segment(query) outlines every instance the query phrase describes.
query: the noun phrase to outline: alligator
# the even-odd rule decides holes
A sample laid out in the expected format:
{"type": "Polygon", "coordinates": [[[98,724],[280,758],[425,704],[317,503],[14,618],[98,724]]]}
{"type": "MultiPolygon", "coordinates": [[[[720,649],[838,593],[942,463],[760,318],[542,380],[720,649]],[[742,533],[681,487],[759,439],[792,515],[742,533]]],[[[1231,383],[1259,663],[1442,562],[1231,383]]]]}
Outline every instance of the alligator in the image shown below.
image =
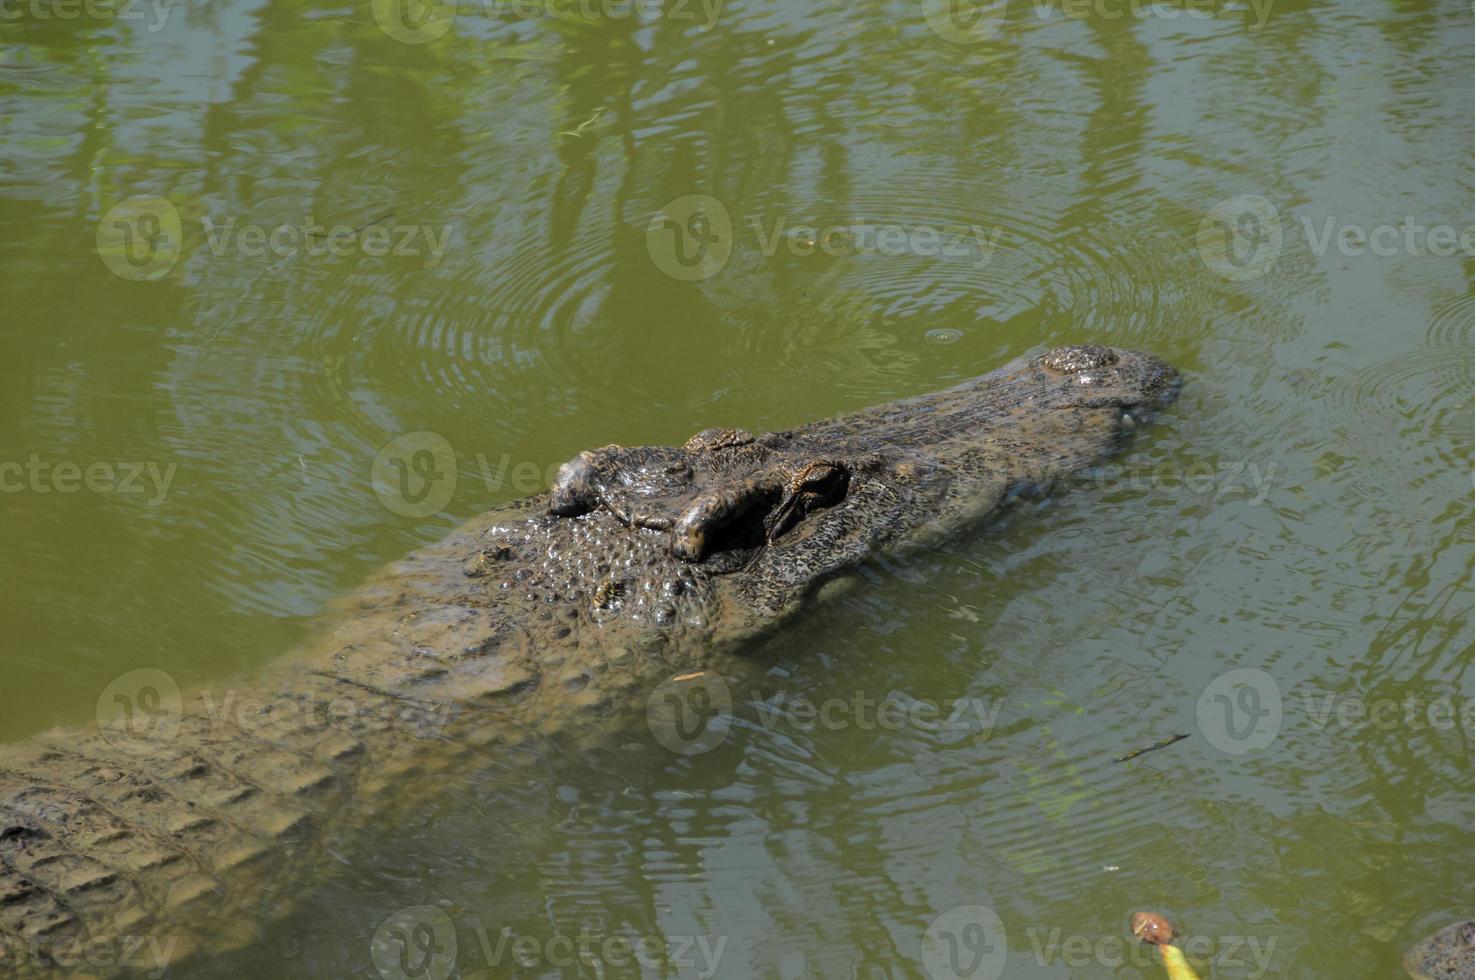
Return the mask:
{"type": "Polygon", "coordinates": [[[381,825],[434,794],[449,776],[563,736],[587,738],[629,721],[660,683],[734,665],[761,639],[846,583],[855,583],[866,560],[935,545],[981,524],[1019,498],[1043,494],[1069,474],[1104,462],[1137,425],[1174,400],[1180,376],[1163,361],[1144,353],[1098,346],[1067,346],[1019,360],[953,388],[762,436],[731,428],[706,429],[679,447],[607,447],[582,453],[561,468],[548,492],[494,509],[380,572],[338,606],[313,641],[227,694],[133,691],[113,695],[127,709],[89,728],[57,729],[0,750],[0,969],[8,975],[49,975],[77,963],[86,946],[146,938],[173,963],[250,942],[258,924],[286,913],[339,853],[345,826],[381,825]]]}

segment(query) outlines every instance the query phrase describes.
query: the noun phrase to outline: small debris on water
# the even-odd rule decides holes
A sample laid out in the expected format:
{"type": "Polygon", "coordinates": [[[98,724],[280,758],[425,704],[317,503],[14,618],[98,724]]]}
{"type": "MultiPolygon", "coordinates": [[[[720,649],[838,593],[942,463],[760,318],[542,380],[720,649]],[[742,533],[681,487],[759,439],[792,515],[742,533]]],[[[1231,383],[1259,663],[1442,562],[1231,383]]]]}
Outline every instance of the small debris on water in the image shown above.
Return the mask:
{"type": "Polygon", "coordinates": [[[953,344],[962,339],[964,335],[962,330],[954,328],[934,328],[925,333],[924,338],[931,343],[941,345],[953,344]]]}
{"type": "Polygon", "coordinates": [[[1162,739],[1148,747],[1132,750],[1112,760],[1117,763],[1128,761],[1146,753],[1158,750],[1169,746],[1177,742],[1191,737],[1187,734],[1174,734],[1162,739]]]}

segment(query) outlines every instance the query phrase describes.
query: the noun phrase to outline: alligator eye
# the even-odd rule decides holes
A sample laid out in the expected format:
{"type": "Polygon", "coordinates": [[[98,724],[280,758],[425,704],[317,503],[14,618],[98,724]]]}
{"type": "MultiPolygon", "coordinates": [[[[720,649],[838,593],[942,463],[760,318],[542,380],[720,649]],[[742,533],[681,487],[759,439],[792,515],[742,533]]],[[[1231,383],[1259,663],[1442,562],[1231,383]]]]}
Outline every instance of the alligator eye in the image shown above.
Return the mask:
{"type": "Polygon", "coordinates": [[[1043,367],[1058,373],[1074,373],[1113,366],[1118,362],[1117,353],[1109,347],[1090,345],[1073,345],[1053,349],[1040,357],[1038,363],[1043,367]]]}

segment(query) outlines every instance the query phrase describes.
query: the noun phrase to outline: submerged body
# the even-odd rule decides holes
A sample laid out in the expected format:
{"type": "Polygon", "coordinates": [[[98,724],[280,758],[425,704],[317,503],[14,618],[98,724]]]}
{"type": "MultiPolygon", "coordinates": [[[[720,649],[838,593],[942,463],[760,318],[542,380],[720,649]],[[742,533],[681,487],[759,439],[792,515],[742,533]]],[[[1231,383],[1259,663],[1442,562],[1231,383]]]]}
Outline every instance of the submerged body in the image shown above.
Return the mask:
{"type": "Polygon", "coordinates": [[[237,692],[183,696],[99,730],[51,732],[0,752],[0,970],[40,974],[76,961],[86,943],[148,936],[158,960],[249,941],[252,923],[288,909],[351,827],[387,820],[433,791],[438,775],[495,762],[523,743],[617,725],[672,673],[712,668],[785,622],[869,558],[923,546],[985,520],[1018,496],[1046,492],[1058,478],[1106,460],[1138,417],[1170,403],[1178,388],[1175,371],[1149,355],[1098,347],[1065,347],[943,391],[759,437],[733,429],[705,430],[680,447],[607,448],[582,454],[563,468],[550,491],[486,514],[386,570],[358,592],[319,641],[237,692]]]}

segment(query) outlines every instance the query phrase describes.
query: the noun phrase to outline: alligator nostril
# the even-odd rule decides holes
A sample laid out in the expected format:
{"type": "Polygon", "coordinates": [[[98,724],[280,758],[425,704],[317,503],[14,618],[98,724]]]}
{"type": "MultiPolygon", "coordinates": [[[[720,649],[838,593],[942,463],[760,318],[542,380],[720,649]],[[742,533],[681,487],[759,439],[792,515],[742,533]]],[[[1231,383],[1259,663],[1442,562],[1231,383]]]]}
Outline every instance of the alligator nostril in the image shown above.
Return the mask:
{"type": "Polygon", "coordinates": [[[1108,347],[1093,345],[1073,345],[1053,349],[1042,356],[1038,362],[1045,368],[1060,373],[1072,373],[1112,366],[1118,362],[1117,352],[1108,347]]]}
{"type": "Polygon", "coordinates": [[[550,489],[549,512],[559,516],[577,516],[593,509],[598,499],[596,457],[592,451],[584,451],[560,467],[550,489]]]}

